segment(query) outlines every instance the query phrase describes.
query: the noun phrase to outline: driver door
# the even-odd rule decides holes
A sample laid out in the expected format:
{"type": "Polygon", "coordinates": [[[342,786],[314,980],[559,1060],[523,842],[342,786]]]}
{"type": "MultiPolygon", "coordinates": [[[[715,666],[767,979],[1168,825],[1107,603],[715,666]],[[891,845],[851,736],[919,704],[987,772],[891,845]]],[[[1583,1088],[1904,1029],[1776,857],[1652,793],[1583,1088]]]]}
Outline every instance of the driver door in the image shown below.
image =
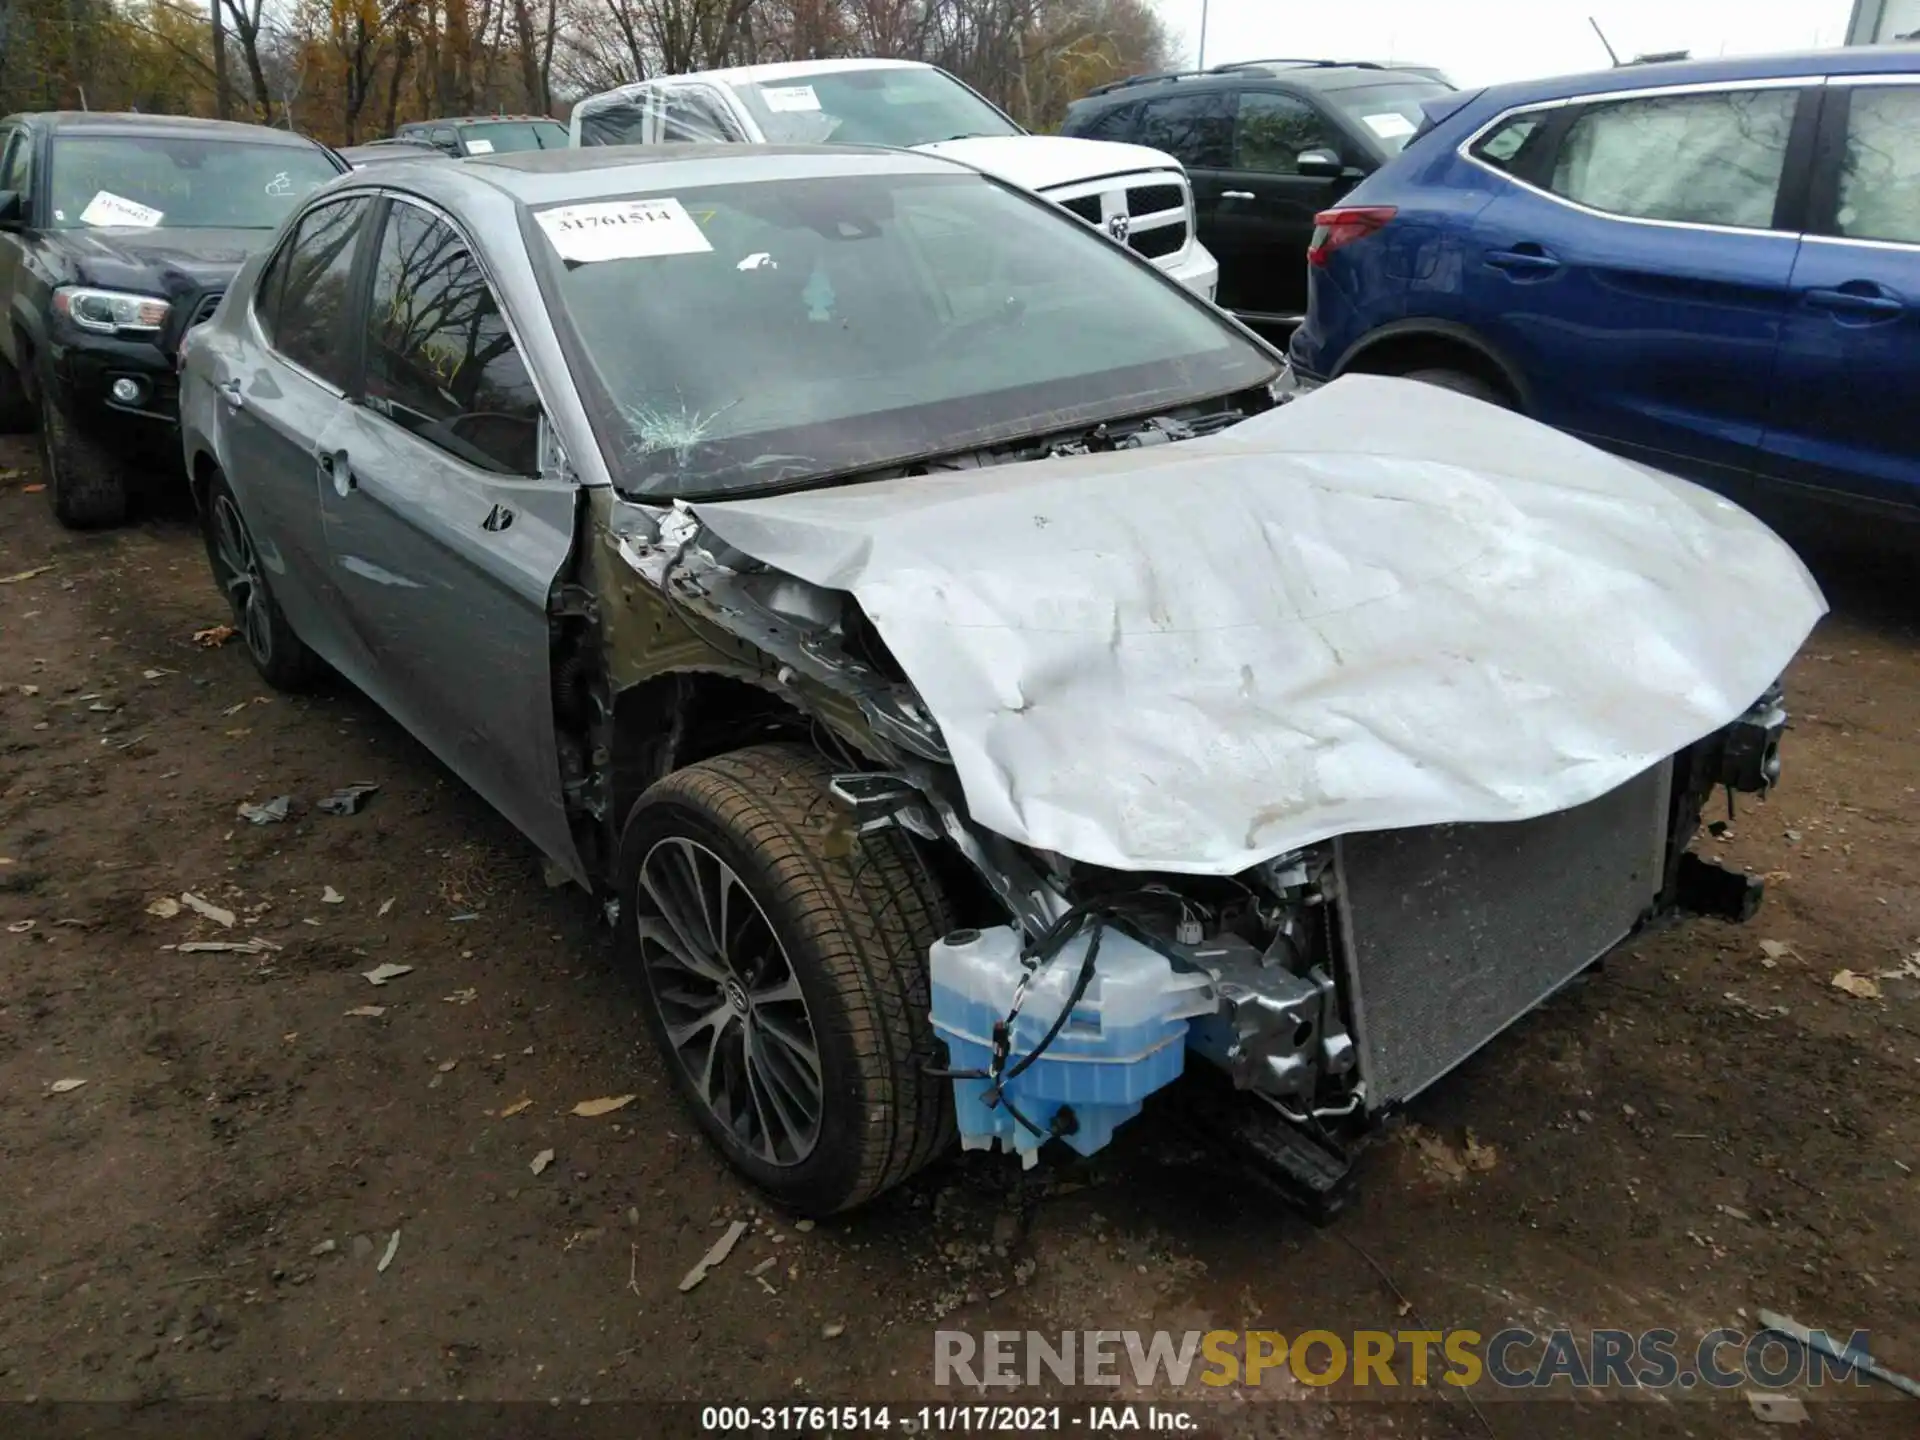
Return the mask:
{"type": "Polygon", "coordinates": [[[538,395],[496,298],[465,237],[439,215],[396,198],[386,204],[372,269],[360,403],[342,407],[315,456],[330,566],[348,624],[368,657],[376,698],[459,775],[576,877],[584,877],[562,803],[550,674],[548,596],[571,551],[578,492],[571,479],[541,476],[543,421],[538,395]]]}

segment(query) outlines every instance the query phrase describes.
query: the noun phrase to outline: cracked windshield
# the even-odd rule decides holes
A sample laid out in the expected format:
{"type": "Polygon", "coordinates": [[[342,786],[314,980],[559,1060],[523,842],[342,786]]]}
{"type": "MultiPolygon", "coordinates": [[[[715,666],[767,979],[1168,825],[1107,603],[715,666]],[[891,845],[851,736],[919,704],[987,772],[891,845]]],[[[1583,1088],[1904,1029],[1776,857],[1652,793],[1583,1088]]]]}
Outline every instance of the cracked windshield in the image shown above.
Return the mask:
{"type": "Polygon", "coordinates": [[[855,471],[1168,408],[1268,383],[1276,364],[1191,297],[1102,237],[973,175],[867,175],[711,188],[540,211],[533,218],[559,262],[544,280],[578,344],[574,359],[620,485],[637,495],[689,497],[787,486],[855,471]]]}

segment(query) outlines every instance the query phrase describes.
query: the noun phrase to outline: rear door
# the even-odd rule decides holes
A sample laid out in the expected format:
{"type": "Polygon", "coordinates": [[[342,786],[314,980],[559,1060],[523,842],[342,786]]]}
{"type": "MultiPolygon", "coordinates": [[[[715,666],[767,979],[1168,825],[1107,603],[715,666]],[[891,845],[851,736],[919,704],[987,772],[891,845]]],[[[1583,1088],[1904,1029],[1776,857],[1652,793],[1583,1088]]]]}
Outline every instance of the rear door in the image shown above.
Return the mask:
{"type": "Polygon", "coordinates": [[[571,478],[543,464],[543,411],[535,384],[474,248],[446,217],[396,197],[380,222],[362,330],[366,337],[362,403],[348,407],[327,437],[321,493],[333,579],[360,647],[376,659],[375,697],[449,766],[556,860],[581,874],[562,802],[553,713],[548,601],[571,549],[578,491],[571,478]]]}
{"type": "Polygon", "coordinates": [[[1356,160],[1338,129],[1304,98],[1277,90],[1243,89],[1233,96],[1233,137],[1229,166],[1219,177],[1218,206],[1207,242],[1221,264],[1220,304],[1242,315],[1285,322],[1303,316],[1307,301],[1306,253],[1314,230],[1314,216],[1335,202],[1353,183],[1347,179],[1300,175],[1298,156],[1308,150],[1330,151],[1352,165],[1356,160]]]}
{"type": "Polygon", "coordinates": [[[1524,144],[1531,174],[1518,176],[1475,218],[1462,281],[1476,326],[1525,374],[1535,417],[1625,452],[1706,479],[1750,475],[1759,455],[1775,358],[1788,314],[1805,168],[1819,87],[1763,82],[1746,86],[1600,99],[1552,114],[1545,145],[1524,144]]]}
{"type": "Polygon", "coordinates": [[[355,358],[350,322],[363,226],[375,202],[365,195],[315,205],[297,220],[254,284],[251,308],[226,371],[217,377],[222,464],[268,567],[275,597],[305,642],[334,664],[349,662],[338,597],[331,583],[322,526],[316,458],[326,433],[346,404],[355,358]]]}
{"type": "Polygon", "coordinates": [[[1809,232],[1797,258],[1765,449],[1764,472],[1771,479],[1840,489],[1858,497],[1910,507],[1920,504],[1920,76],[1906,75],[1829,86],[1815,157],[1809,232]]]}

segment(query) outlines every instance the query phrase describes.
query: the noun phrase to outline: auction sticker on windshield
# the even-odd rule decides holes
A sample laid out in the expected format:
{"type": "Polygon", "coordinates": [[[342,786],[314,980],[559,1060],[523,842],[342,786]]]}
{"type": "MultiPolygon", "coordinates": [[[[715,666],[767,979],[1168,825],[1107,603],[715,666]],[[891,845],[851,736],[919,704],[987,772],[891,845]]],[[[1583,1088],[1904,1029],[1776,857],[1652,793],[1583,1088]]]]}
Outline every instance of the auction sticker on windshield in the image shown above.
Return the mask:
{"type": "Polygon", "coordinates": [[[495,147],[491,141],[483,138],[473,138],[468,140],[467,147],[469,154],[493,154],[495,147]]]}
{"type": "Polygon", "coordinates": [[[1416,129],[1414,123],[1405,116],[1396,112],[1386,112],[1364,116],[1365,122],[1374,133],[1384,139],[1392,139],[1413,134],[1416,129]]]}
{"type": "Polygon", "coordinates": [[[769,110],[777,113],[819,111],[821,106],[814,89],[810,84],[784,87],[761,86],[761,94],[769,110]]]}
{"type": "Polygon", "coordinates": [[[536,218],[562,259],[586,263],[609,260],[711,252],[712,246],[678,200],[671,197],[563,206],[536,212],[536,218]]]}
{"type": "Polygon", "coordinates": [[[155,228],[160,224],[164,212],[103,190],[97,193],[79,215],[81,222],[88,225],[103,227],[155,228]]]}

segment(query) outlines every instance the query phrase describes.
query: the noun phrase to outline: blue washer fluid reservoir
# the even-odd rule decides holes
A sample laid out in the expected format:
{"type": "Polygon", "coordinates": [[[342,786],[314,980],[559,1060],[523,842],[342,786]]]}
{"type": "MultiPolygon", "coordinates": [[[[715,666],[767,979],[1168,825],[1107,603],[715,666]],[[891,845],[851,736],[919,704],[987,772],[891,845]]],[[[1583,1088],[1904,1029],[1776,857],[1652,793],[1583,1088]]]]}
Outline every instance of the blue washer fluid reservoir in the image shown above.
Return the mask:
{"type": "MultiPolygon", "coordinates": [[[[1214,1012],[1216,1004],[1209,976],[1177,971],[1163,955],[1110,927],[1102,929],[1093,978],[1062,1030],[1038,1061],[1003,1086],[1003,1098],[1043,1132],[1039,1137],[1018,1122],[1006,1103],[989,1107],[987,1079],[954,1080],[956,1115],[964,1149],[990,1149],[997,1140],[1030,1167],[1061,1109],[1071,1108],[1072,1125],[1061,1138],[1084,1155],[1105,1147],[1120,1124],[1138,1114],[1146,1097],[1182,1074],[1189,1018],[1214,1012]]],[[[990,1070],[994,1025],[1007,1017],[1023,974],[1021,933],[1011,926],[952,933],[930,948],[932,1024],[948,1048],[952,1070],[990,1070]]],[[[1093,936],[1085,928],[1035,973],[1011,1030],[1008,1069],[1037,1046],[1067,1003],[1093,936]]]]}

